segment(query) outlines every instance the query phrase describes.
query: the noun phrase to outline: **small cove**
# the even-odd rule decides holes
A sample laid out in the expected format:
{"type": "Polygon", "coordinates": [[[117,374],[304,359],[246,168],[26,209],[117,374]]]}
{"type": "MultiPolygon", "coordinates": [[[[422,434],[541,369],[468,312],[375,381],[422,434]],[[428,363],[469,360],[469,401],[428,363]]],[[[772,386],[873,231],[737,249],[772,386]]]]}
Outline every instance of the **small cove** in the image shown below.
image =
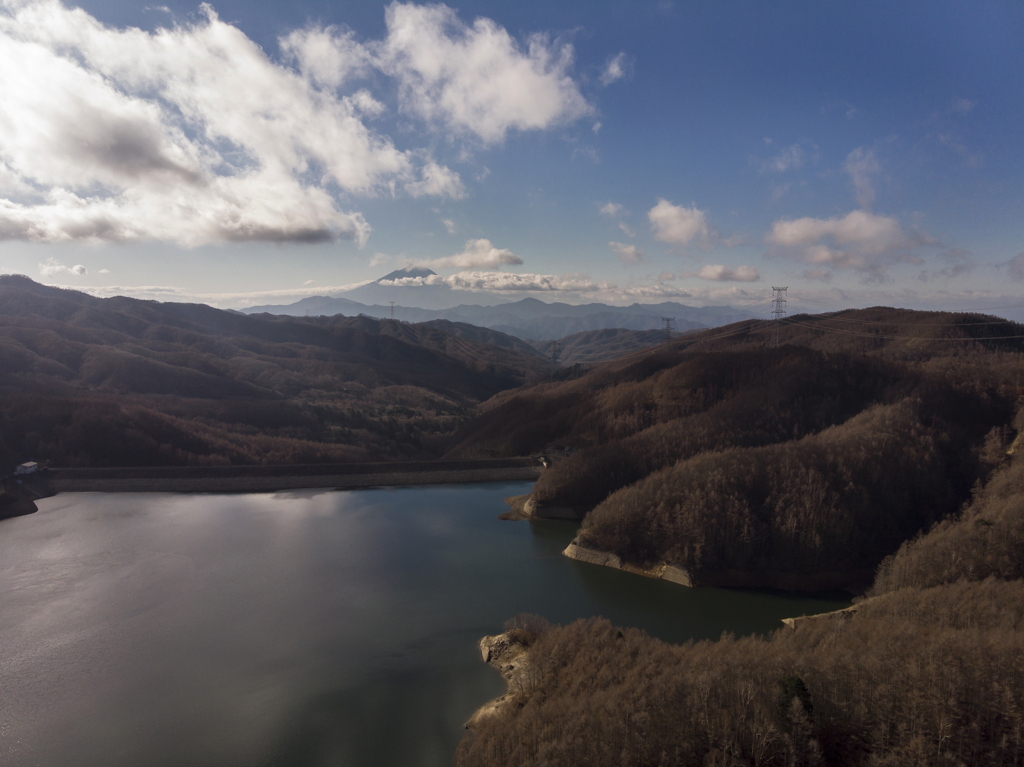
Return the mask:
{"type": "Polygon", "coordinates": [[[505,689],[497,674],[480,660],[475,643],[517,612],[535,612],[558,624],[597,614],[674,642],[774,630],[781,618],[842,608],[846,602],[758,592],[686,588],[560,557],[577,525],[558,521],[500,522],[504,497],[529,491],[530,482],[229,495],[67,493],[41,501],[39,513],[0,522],[0,690],[0,760],[3,764],[214,765],[449,765],[464,722],[475,708],[505,689]]]}

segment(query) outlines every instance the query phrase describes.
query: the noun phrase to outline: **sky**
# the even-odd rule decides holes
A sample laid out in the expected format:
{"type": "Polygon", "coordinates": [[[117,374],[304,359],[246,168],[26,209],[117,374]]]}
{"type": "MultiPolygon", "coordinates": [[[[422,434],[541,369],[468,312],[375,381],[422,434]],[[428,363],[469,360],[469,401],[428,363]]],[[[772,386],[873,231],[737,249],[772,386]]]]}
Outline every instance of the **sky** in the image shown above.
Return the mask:
{"type": "Polygon", "coordinates": [[[729,304],[768,314],[773,286],[787,286],[790,313],[879,305],[1024,315],[1024,4],[1017,2],[583,2],[487,1],[461,5],[361,2],[171,2],[161,6],[120,0],[61,4],[56,0],[0,0],[0,271],[106,296],[118,294],[236,308],[336,293],[404,266],[426,266],[466,304],[476,291],[565,302],[729,304]]]}

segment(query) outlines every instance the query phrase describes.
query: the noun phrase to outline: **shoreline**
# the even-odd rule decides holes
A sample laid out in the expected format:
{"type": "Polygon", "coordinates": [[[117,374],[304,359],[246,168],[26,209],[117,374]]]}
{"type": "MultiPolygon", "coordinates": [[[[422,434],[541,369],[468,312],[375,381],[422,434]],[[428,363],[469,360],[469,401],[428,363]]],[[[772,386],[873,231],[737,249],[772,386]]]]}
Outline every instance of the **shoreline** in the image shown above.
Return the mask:
{"type": "Polygon", "coordinates": [[[542,467],[530,457],[471,461],[430,461],[354,464],[194,467],[55,468],[47,470],[32,482],[44,495],[62,492],[177,492],[184,493],[237,492],[266,492],[312,488],[358,489],[368,487],[534,480],[539,477],[542,467]]]}
{"type": "Polygon", "coordinates": [[[529,649],[513,638],[511,631],[500,634],[485,636],[478,643],[483,662],[498,670],[506,684],[506,692],[479,707],[463,725],[464,730],[474,731],[481,721],[500,713],[507,707],[524,697],[524,677],[528,676],[529,649]]]}
{"type": "Polygon", "coordinates": [[[771,589],[785,592],[810,594],[842,591],[854,594],[861,593],[872,581],[875,569],[812,573],[781,573],[769,571],[743,570],[726,570],[703,572],[695,575],[680,566],[662,562],[646,568],[624,561],[617,555],[611,552],[581,547],[575,538],[563,552],[563,556],[584,563],[607,567],[650,578],[665,580],[687,587],[702,587],[756,589],[771,589]]]}
{"type": "Polygon", "coordinates": [[[296,475],[288,477],[154,478],[109,478],[56,479],[51,481],[53,492],[124,492],[231,493],[266,492],[315,488],[356,489],[371,487],[532,480],[539,476],[539,470],[528,468],[507,468],[503,469],[482,469],[342,475],[296,475]]]}

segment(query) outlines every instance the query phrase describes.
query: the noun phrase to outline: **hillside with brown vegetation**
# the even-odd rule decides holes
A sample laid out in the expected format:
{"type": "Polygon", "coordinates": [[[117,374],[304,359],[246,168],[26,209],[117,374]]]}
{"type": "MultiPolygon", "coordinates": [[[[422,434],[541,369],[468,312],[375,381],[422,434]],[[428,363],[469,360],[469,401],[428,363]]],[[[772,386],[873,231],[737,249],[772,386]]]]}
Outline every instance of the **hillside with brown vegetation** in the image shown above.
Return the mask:
{"type": "Polygon", "coordinates": [[[60,465],[201,465],[243,463],[307,463],[437,456],[444,437],[453,431],[482,399],[548,374],[550,363],[520,341],[486,330],[486,340],[475,340],[470,330],[365,318],[249,316],[201,305],[162,303],[124,298],[97,299],[78,292],[42,286],[24,277],[2,276],[0,282],[0,463],[6,464],[30,458],[60,465]]]}
{"type": "MultiPolygon", "coordinates": [[[[665,333],[660,330],[635,330],[620,328],[607,328],[580,332],[557,339],[558,359],[561,365],[586,364],[611,360],[665,343],[665,333]]],[[[532,347],[542,353],[550,356],[552,341],[540,340],[531,342],[532,347]]]]}
{"type": "Polygon", "coordinates": [[[1002,443],[1013,437],[1024,337],[1023,327],[986,316],[871,309],[818,317],[796,316],[785,329],[787,344],[768,349],[769,323],[747,322],[699,334],[664,347],[604,364],[579,379],[505,391],[481,406],[479,415],[463,427],[450,457],[527,454],[567,445],[572,453],[545,471],[532,492],[539,507],[574,508],[583,521],[578,545],[618,554],[623,560],[643,567],[662,562],[682,566],[701,582],[805,588],[862,587],[879,562],[917,532],[958,509],[990,467],[981,455],[987,440],[1002,443]]]}
{"type": "Polygon", "coordinates": [[[724,637],[675,647],[632,629],[619,630],[600,618],[542,630],[532,639],[526,674],[513,691],[515,700],[488,719],[479,720],[460,745],[455,762],[460,767],[512,764],[586,765],[725,765],[1024,765],[1024,633],[1024,461],[990,453],[987,458],[1002,463],[985,486],[977,486],[971,503],[904,547],[880,567],[870,597],[847,611],[801,620],[766,637],[724,637]]]}

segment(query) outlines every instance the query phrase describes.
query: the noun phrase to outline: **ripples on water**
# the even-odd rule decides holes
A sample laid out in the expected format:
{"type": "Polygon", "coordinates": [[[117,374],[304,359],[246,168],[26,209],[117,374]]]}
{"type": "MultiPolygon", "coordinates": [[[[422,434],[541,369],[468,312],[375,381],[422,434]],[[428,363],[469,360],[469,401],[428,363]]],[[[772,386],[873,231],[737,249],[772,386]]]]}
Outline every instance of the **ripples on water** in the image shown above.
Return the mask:
{"type": "Polygon", "coordinates": [[[504,497],[529,492],[529,483],[490,484],[241,495],[65,494],[41,502],[38,514],[0,522],[0,763],[7,765],[290,765],[450,765],[462,724],[477,706],[505,690],[497,674],[481,662],[475,643],[517,612],[534,612],[560,623],[598,614],[672,642],[773,630],[781,617],[832,610],[844,603],[767,594],[681,587],[561,558],[576,526],[566,522],[500,522],[504,497]]]}

